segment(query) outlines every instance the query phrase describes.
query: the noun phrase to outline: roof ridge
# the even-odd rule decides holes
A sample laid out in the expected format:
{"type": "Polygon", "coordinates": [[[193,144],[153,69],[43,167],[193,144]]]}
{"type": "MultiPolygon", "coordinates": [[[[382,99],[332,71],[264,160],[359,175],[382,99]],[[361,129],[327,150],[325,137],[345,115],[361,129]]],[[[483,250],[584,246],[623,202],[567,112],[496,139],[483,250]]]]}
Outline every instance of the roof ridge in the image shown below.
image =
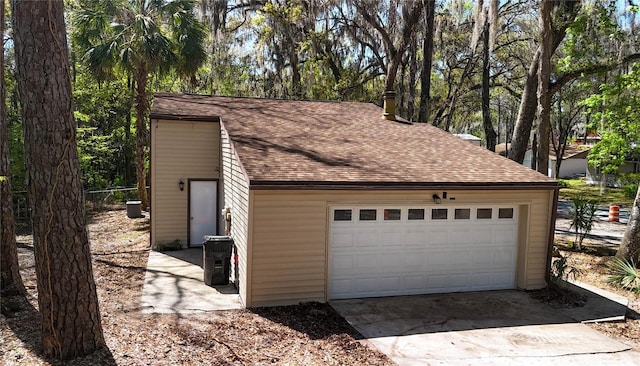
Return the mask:
{"type": "Polygon", "coordinates": [[[298,102],[323,103],[346,103],[367,104],[371,104],[375,105],[379,107],[375,102],[356,101],[346,100],[332,100],[324,99],[320,100],[304,99],[297,99],[275,98],[266,97],[250,96],[232,96],[213,94],[183,93],[163,92],[156,92],[153,96],[184,96],[193,97],[214,98],[245,99],[250,99],[266,101],[298,102]]]}

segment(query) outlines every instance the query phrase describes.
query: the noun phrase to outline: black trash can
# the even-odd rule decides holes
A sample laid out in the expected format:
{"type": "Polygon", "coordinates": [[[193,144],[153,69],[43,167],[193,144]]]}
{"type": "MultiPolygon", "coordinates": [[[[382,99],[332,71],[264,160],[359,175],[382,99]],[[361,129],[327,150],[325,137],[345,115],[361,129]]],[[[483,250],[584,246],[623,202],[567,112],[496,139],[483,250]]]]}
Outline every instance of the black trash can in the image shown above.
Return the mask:
{"type": "Polygon", "coordinates": [[[203,247],[203,258],[204,280],[205,284],[210,286],[215,285],[225,285],[229,283],[232,250],[233,244],[233,239],[229,236],[204,236],[203,247]]]}

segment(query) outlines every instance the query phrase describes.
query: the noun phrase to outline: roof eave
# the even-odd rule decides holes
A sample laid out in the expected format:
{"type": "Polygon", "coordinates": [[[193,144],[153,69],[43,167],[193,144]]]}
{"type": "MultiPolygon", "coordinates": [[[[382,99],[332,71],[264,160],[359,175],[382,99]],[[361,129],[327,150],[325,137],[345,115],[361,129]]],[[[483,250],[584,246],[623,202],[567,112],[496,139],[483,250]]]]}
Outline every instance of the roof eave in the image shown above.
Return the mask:
{"type": "Polygon", "coordinates": [[[249,185],[251,189],[261,190],[272,189],[299,190],[420,190],[447,189],[486,190],[494,189],[503,190],[521,190],[540,189],[551,190],[559,188],[557,181],[523,182],[342,182],[286,181],[266,181],[252,180],[249,185]]]}
{"type": "Polygon", "coordinates": [[[197,121],[216,122],[220,122],[220,117],[213,115],[190,115],[174,114],[154,113],[150,113],[150,119],[163,120],[189,121],[197,121]]]}

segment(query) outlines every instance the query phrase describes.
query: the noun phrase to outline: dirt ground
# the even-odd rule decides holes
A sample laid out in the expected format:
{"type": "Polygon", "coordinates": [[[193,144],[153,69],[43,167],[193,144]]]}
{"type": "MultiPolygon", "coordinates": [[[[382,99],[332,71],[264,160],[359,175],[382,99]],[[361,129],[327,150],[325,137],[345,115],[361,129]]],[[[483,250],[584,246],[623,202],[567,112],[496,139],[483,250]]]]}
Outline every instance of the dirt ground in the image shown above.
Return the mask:
{"type": "MultiPolygon", "coordinates": [[[[579,281],[587,283],[627,298],[629,302],[626,321],[622,322],[611,322],[588,324],[593,328],[609,335],[624,342],[630,342],[635,344],[634,350],[640,351],[640,295],[617,287],[613,285],[606,283],[606,278],[610,276],[611,272],[606,264],[613,257],[605,255],[589,254],[582,252],[564,251],[560,250],[561,255],[568,257],[568,265],[578,269],[579,273],[576,278],[579,281]]],[[[587,247],[586,250],[596,254],[598,251],[597,247],[587,247]]]]}
{"type": "MultiPolygon", "coordinates": [[[[104,332],[108,348],[84,358],[62,363],[43,358],[40,353],[40,335],[32,241],[27,229],[19,233],[18,242],[22,276],[29,293],[29,306],[0,318],[0,364],[5,365],[194,365],[206,364],[211,365],[389,365],[393,364],[386,356],[358,342],[359,334],[326,304],[306,304],[295,306],[251,309],[187,315],[143,314],[139,313],[139,301],[149,249],[149,219],[128,219],[124,210],[112,210],[91,215],[89,226],[93,256],[94,275],[97,286],[104,332]]],[[[569,257],[569,264],[583,271],[577,279],[630,298],[630,308],[627,322],[593,324],[595,329],[627,342],[640,343],[640,296],[611,286],[604,282],[609,273],[605,263],[611,257],[565,251],[561,251],[569,257]]],[[[587,243],[590,247],[599,245],[596,239],[587,243]]]]}
{"type": "Polygon", "coordinates": [[[103,327],[108,349],[83,358],[64,363],[47,360],[40,355],[40,334],[32,241],[26,230],[18,236],[21,273],[28,290],[30,307],[0,318],[0,365],[257,365],[268,364],[285,365],[393,365],[386,356],[357,342],[359,335],[336,313],[327,304],[305,304],[300,306],[263,308],[188,315],[143,314],[139,312],[139,301],[149,249],[149,219],[128,219],[124,210],[115,210],[91,215],[89,227],[93,257],[94,275],[97,286],[103,327]]]}

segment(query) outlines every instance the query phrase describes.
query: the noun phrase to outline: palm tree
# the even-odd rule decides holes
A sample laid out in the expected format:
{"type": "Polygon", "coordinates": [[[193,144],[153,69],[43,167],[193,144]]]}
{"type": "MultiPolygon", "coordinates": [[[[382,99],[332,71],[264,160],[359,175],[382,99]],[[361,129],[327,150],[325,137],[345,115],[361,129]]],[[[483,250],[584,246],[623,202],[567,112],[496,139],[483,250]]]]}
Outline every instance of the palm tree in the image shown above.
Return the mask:
{"type": "Polygon", "coordinates": [[[143,209],[147,209],[148,201],[146,192],[145,169],[148,135],[146,122],[149,108],[149,93],[148,82],[150,76],[164,74],[174,69],[181,77],[192,76],[208,57],[203,47],[207,29],[197,20],[194,10],[195,2],[191,0],[85,0],[80,2],[79,7],[73,18],[72,41],[84,53],[83,60],[97,79],[102,80],[113,75],[117,70],[132,76],[135,82],[136,122],[136,165],[137,187],[143,209]]]}

